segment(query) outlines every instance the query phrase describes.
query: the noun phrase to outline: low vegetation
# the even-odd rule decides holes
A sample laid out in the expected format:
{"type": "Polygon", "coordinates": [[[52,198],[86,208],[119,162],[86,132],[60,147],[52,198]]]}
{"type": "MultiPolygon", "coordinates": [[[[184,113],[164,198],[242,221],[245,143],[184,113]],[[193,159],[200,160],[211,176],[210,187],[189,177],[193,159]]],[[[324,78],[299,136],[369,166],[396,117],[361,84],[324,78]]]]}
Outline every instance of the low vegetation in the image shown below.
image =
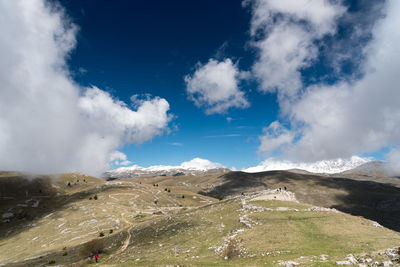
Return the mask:
{"type": "Polygon", "coordinates": [[[21,185],[8,180],[9,174],[0,175],[0,191],[4,200],[1,207],[1,214],[14,213],[0,224],[0,264],[20,266],[67,264],[87,260],[92,253],[101,253],[99,266],[158,266],[173,265],[188,266],[277,266],[290,260],[306,266],[333,266],[338,261],[345,260],[351,252],[360,263],[364,254],[382,263],[386,258],[381,252],[400,245],[400,236],[396,226],[396,218],[382,213],[385,217],[377,223],[373,221],[370,206],[380,210],[385,205],[395,212],[397,207],[391,202],[400,192],[396,186],[380,184],[364,184],[359,181],[335,180],[330,178],[309,176],[286,176],[281,178],[279,173],[274,176],[243,176],[234,173],[222,176],[216,175],[191,177],[183,176],[171,177],[167,176],[120,180],[109,182],[92,177],[75,174],[62,175],[56,179],[45,178],[21,185]],[[292,189],[299,201],[253,200],[266,189],[285,188],[292,189]],[[364,197],[358,187],[338,186],[349,183],[361,183],[360,187],[371,196],[363,202],[364,197]],[[321,209],[316,206],[323,206],[336,209],[321,209]],[[378,205],[379,197],[385,199],[378,205]],[[372,192],[372,188],[380,193],[372,192]]]}

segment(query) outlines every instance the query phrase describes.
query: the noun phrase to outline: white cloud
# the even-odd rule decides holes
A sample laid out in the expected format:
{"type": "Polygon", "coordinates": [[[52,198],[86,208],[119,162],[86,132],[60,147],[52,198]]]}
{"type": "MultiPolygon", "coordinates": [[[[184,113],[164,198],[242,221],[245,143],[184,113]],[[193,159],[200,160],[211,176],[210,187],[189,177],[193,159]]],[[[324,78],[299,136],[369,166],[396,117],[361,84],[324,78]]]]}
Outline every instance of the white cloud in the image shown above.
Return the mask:
{"type": "Polygon", "coordinates": [[[280,97],[295,97],[302,85],[301,78],[301,69],[309,66],[318,55],[318,48],[314,42],[327,34],[333,34],[336,30],[335,20],[342,15],[345,10],[342,6],[332,1],[326,0],[299,0],[295,1],[287,0],[255,0],[250,3],[252,3],[252,16],[250,33],[254,40],[253,44],[257,49],[259,54],[257,59],[253,66],[253,75],[260,81],[260,85],[259,89],[264,92],[273,92],[277,91],[280,97]]]}
{"type": "Polygon", "coordinates": [[[119,151],[113,151],[110,156],[110,160],[109,160],[112,164],[119,165],[128,165],[132,163],[131,161],[127,160],[127,155],[119,151]]]}
{"type": "Polygon", "coordinates": [[[295,137],[294,134],[281,125],[278,121],[274,121],[267,127],[263,129],[264,135],[259,138],[261,143],[259,147],[259,151],[265,155],[269,156],[279,148],[281,149],[285,146],[290,145],[295,137]]]}
{"type": "Polygon", "coordinates": [[[399,175],[400,173],[400,150],[398,149],[394,149],[390,151],[387,156],[388,166],[388,173],[391,175],[399,175]]]}
{"type": "Polygon", "coordinates": [[[0,85],[0,169],[46,173],[78,171],[94,175],[98,175],[109,168],[110,158],[116,149],[128,143],[139,144],[165,132],[171,118],[167,113],[169,105],[166,100],[159,98],[143,100],[132,110],[122,102],[112,98],[110,94],[95,87],[89,88],[79,88],[72,79],[65,61],[76,42],[75,38],[77,27],[68,21],[62,9],[42,0],[26,0],[24,1],[0,1],[0,85]]]}
{"type": "Polygon", "coordinates": [[[188,169],[205,170],[218,168],[222,168],[224,167],[222,164],[214,162],[212,162],[206,159],[199,158],[195,158],[189,161],[185,162],[183,162],[180,166],[181,168],[188,169]]]}
{"type": "Polygon", "coordinates": [[[239,89],[239,82],[248,74],[239,71],[237,65],[233,63],[229,58],[219,62],[211,58],[208,63],[204,65],[198,65],[193,75],[187,75],[184,79],[186,83],[186,90],[189,97],[195,104],[197,106],[205,109],[206,114],[221,113],[225,113],[231,108],[245,108],[249,106],[249,103],[245,97],[245,93],[239,89]]]}
{"type": "Polygon", "coordinates": [[[183,143],[177,142],[174,142],[170,143],[167,144],[174,146],[180,146],[178,147],[183,146],[183,143]]]}
{"type": "MultiPolygon", "coordinates": [[[[400,142],[400,108],[398,104],[400,97],[398,68],[400,70],[400,49],[398,45],[400,41],[400,34],[396,27],[400,24],[400,1],[387,1],[383,12],[386,16],[376,21],[375,25],[372,30],[372,41],[363,48],[364,61],[361,70],[364,75],[349,80],[345,79],[332,85],[318,84],[309,87],[288,105],[284,105],[288,98],[280,99],[284,112],[290,120],[290,133],[286,131],[269,141],[273,144],[288,135],[295,136],[289,146],[284,141],[285,147],[278,147],[284,157],[288,159],[307,161],[313,161],[323,159],[346,158],[352,155],[367,152],[372,153],[384,147],[391,146],[398,146],[400,142]]],[[[398,150],[394,149],[388,156],[389,162],[396,162],[398,150]]],[[[392,164],[394,170],[400,173],[400,165],[392,164]]],[[[294,24],[292,28],[298,28],[294,24]]],[[[268,62],[264,62],[266,67],[268,62]]]]}
{"type": "Polygon", "coordinates": [[[345,159],[340,158],[332,160],[322,160],[320,161],[307,163],[303,162],[296,162],[285,160],[280,160],[273,158],[269,158],[262,162],[258,166],[247,168],[242,171],[252,173],[254,172],[258,172],[278,170],[285,170],[298,169],[303,170],[314,173],[327,173],[332,174],[341,172],[355,168],[370,161],[370,159],[356,156],[352,156],[352,157],[345,159]]]}

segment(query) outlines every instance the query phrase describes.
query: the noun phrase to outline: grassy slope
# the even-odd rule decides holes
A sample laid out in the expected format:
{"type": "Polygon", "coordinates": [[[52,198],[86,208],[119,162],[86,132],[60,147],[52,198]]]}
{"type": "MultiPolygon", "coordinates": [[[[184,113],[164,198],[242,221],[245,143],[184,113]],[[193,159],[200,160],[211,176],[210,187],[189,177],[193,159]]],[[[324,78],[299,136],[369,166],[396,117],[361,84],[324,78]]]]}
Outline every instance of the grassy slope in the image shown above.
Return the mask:
{"type": "MultiPolygon", "coordinates": [[[[170,264],[221,265],[253,265],[276,264],[278,260],[295,259],[311,265],[320,258],[311,258],[323,254],[329,254],[329,260],[342,259],[346,254],[372,251],[400,245],[399,233],[383,228],[375,228],[369,220],[340,213],[316,212],[275,211],[250,213],[243,211],[239,199],[219,201],[215,198],[229,197],[268,188],[288,187],[301,201],[314,205],[341,208],[355,214],[359,211],[368,217],[372,209],[382,207],[381,200],[391,204],[399,195],[398,188],[388,185],[374,184],[351,180],[281,172],[253,174],[232,173],[224,176],[214,175],[195,177],[150,177],[108,182],[92,177],[75,174],[62,175],[56,180],[47,177],[23,182],[18,174],[0,173],[0,196],[2,200],[0,214],[9,211],[25,215],[22,219],[0,224],[0,263],[18,261],[41,254],[50,253],[42,258],[15,265],[44,264],[55,259],[56,264],[78,261],[81,257],[79,251],[81,244],[96,238],[103,230],[110,255],[102,255],[102,263],[130,266],[134,263],[145,266],[170,264]],[[246,229],[237,235],[237,246],[248,251],[240,257],[227,261],[223,259],[223,252],[215,254],[215,248],[224,244],[234,231],[240,229],[246,229]],[[126,229],[131,229],[132,236],[127,250],[119,254],[113,254],[126,238],[126,229]],[[37,208],[15,206],[30,199],[41,201],[37,208]],[[252,221],[260,223],[250,229],[238,220],[245,215],[252,221]],[[98,200],[88,200],[97,193],[98,200]],[[109,234],[110,229],[114,230],[113,234],[109,234]],[[375,204],[368,208],[368,203],[375,204]],[[366,208],[366,212],[359,208],[366,208]]],[[[300,208],[310,206],[291,202],[255,201],[250,204],[271,208],[283,207],[300,208]]],[[[398,206],[392,205],[394,212],[398,206]]]]}
{"type": "Polygon", "coordinates": [[[50,254],[41,261],[36,260],[37,264],[54,259],[58,262],[74,262],[80,257],[77,247],[88,241],[99,237],[100,232],[105,233],[105,238],[111,240],[110,249],[117,248],[123,240],[125,230],[132,225],[139,224],[143,221],[153,220],[165,214],[172,214],[183,207],[196,207],[216,200],[179,188],[175,188],[170,192],[165,191],[161,184],[156,187],[151,184],[127,181],[106,182],[97,178],[76,174],[66,174],[55,178],[47,177],[42,177],[38,179],[26,180],[19,174],[12,175],[3,173],[0,179],[1,197],[3,201],[0,206],[0,215],[9,212],[15,215],[8,223],[4,220],[0,221],[0,264],[23,261],[36,256],[50,254]],[[37,208],[32,206],[37,200],[41,200],[37,208]],[[93,199],[96,194],[97,200],[93,199]],[[113,233],[109,234],[112,228],[113,233]],[[162,215],[152,215],[156,213],[162,215]]]}
{"type": "MultiPolygon", "coordinates": [[[[185,265],[189,264],[201,266],[221,266],[228,265],[245,266],[277,265],[278,260],[295,260],[306,265],[315,265],[319,260],[319,255],[328,253],[328,264],[332,264],[337,260],[343,259],[349,253],[359,253],[387,248],[400,244],[400,234],[385,228],[375,228],[369,220],[341,213],[325,212],[268,211],[258,212],[247,212],[250,219],[260,224],[249,228],[239,222],[239,218],[247,213],[241,210],[241,204],[239,200],[228,200],[189,212],[180,214],[143,225],[132,232],[133,236],[131,244],[125,252],[110,258],[102,259],[105,265],[113,264],[117,266],[129,266],[133,264],[141,266],[185,265]],[[242,249],[241,256],[228,260],[224,260],[224,252],[215,254],[215,249],[220,246],[238,229],[244,230],[235,237],[239,242],[237,247],[242,249]]],[[[257,201],[256,205],[271,207],[285,207],[289,203],[273,201],[257,201]]],[[[302,205],[296,204],[297,209],[302,205]]]]}

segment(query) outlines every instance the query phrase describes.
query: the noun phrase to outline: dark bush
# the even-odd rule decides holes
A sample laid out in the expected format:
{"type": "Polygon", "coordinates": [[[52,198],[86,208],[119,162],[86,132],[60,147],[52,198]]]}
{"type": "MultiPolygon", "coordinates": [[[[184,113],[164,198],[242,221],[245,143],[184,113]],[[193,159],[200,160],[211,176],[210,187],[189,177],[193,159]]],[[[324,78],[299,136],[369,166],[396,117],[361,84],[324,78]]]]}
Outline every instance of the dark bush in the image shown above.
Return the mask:
{"type": "Polygon", "coordinates": [[[103,237],[104,235],[103,231],[102,233],[101,231],[99,234],[99,237],[103,237]]]}

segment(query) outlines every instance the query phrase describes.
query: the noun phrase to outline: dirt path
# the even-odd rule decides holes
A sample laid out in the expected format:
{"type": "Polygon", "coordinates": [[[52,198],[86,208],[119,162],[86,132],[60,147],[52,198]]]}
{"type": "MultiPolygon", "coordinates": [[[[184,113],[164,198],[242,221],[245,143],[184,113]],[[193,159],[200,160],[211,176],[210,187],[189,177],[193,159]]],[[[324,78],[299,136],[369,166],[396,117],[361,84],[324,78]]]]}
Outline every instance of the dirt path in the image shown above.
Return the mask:
{"type": "Polygon", "coordinates": [[[126,230],[128,235],[126,239],[124,240],[123,244],[116,252],[109,256],[111,257],[116,254],[123,253],[121,252],[125,251],[129,244],[131,238],[131,234],[130,232],[133,226],[133,224],[127,220],[125,219],[124,214],[120,214],[122,215],[121,218],[124,222],[128,224],[128,229],[126,230]]]}

